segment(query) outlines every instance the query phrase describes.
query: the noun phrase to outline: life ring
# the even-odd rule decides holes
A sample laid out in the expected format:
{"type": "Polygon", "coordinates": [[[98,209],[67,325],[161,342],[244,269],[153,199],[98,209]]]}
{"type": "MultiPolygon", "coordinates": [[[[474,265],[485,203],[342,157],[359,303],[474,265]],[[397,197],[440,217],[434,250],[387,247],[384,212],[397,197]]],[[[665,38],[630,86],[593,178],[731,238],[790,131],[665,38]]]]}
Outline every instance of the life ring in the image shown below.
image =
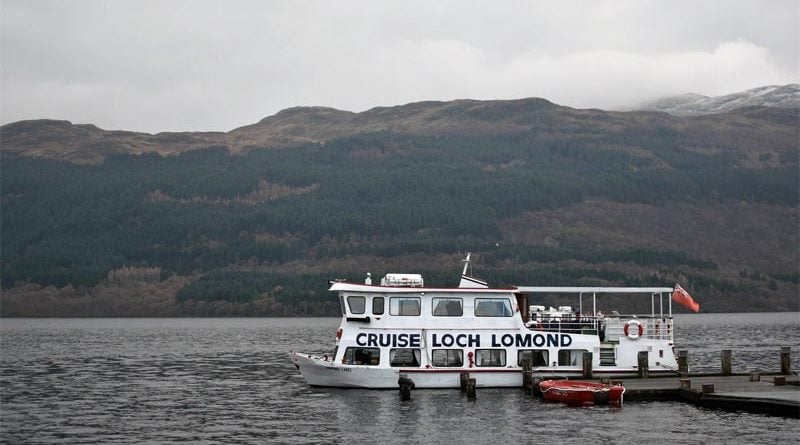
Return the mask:
{"type": "Polygon", "coordinates": [[[322,360],[327,362],[328,361],[328,357],[327,355],[323,355],[322,358],[322,360]]]}
{"type": "Polygon", "coordinates": [[[624,332],[625,336],[632,340],[637,340],[641,338],[644,332],[644,327],[638,320],[632,320],[627,322],[624,326],[624,332]],[[634,331],[630,329],[631,326],[638,328],[634,331]]]}
{"type": "Polygon", "coordinates": [[[341,339],[343,332],[342,328],[339,328],[336,333],[336,338],[337,340],[341,339]]]}

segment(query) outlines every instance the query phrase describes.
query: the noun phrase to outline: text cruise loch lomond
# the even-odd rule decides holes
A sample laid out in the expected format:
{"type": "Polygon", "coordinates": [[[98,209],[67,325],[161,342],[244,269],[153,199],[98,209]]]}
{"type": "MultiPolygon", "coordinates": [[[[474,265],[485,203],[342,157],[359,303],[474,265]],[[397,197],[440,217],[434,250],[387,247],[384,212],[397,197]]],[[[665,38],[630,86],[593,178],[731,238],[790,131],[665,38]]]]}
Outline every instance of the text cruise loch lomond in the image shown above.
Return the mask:
{"type": "Polygon", "coordinates": [[[673,351],[673,324],[671,300],[668,295],[668,314],[663,313],[663,297],[673,292],[673,288],[545,287],[516,287],[505,289],[490,289],[486,283],[466,275],[469,264],[468,254],[459,288],[424,288],[422,276],[413,274],[387,274],[379,285],[372,285],[368,275],[365,285],[333,281],[329,290],[338,293],[343,315],[340,327],[336,333],[336,348],[332,354],[317,356],[295,352],[290,353],[292,361],[310,385],[331,387],[398,388],[399,373],[407,374],[414,382],[416,388],[447,388],[460,386],[460,373],[468,371],[480,387],[518,387],[522,385],[522,360],[531,360],[535,376],[582,376],[583,353],[591,352],[593,373],[600,376],[636,375],[639,351],[648,351],[649,374],[676,373],[678,367],[673,351]],[[595,296],[608,293],[650,295],[652,312],[649,316],[619,315],[604,315],[596,311],[595,296]],[[591,296],[591,309],[566,307],[546,309],[542,306],[527,306],[528,294],[579,294],[581,298],[591,296]]]}

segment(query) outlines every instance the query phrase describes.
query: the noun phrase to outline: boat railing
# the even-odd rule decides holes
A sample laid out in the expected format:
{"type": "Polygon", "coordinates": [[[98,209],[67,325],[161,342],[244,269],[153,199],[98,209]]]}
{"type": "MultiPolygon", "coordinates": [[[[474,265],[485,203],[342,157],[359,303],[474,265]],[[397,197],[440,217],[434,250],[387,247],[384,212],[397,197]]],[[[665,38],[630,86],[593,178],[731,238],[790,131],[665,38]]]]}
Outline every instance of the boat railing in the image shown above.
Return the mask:
{"type": "Polygon", "coordinates": [[[648,316],[621,316],[606,317],[604,320],[606,341],[618,341],[621,337],[626,337],[634,339],[638,338],[656,340],[664,340],[673,341],[673,319],[668,317],[648,316]]]}
{"type": "Polygon", "coordinates": [[[530,329],[539,331],[577,334],[600,335],[602,341],[618,341],[623,337],[673,341],[673,320],[667,317],[647,316],[621,316],[584,317],[568,320],[554,320],[533,321],[528,325],[530,329]],[[629,328],[626,336],[626,324],[629,328]],[[639,326],[641,326],[641,334],[639,334],[639,326]]]}
{"type": "Polygon", "coordinates": [[[584,317],[586,318],[564,319],[556,319],[537,321],[535,320],[529,323],[529,327],[534,330],[549,332],[571,333],[580,334],[597,335],[599,331],[602,318],[596,317],[584,317]]]}

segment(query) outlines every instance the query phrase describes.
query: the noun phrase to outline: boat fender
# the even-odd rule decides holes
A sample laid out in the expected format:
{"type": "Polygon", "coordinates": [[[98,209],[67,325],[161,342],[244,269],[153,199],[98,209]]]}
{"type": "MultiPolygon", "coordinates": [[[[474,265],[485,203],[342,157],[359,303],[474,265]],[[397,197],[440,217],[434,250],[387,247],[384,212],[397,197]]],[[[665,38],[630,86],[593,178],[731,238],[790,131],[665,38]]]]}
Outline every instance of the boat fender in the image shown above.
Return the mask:
{"type": "Polygon", "coordinates": [[[341,339],[343,332],[342,328],[339,328],[336,333],[336,338],[337,340],[341,339]]]}
{"type": "Polygon", "coordinates": [[[632,320],[627,322],[624,326],[624,332],[625,336],[632,340],[637,340],[641,338],[643,334],[644,330],[643,326],[638,320],[632,320]],[[632,326],[637,329],[631,329],[632,326]]]}

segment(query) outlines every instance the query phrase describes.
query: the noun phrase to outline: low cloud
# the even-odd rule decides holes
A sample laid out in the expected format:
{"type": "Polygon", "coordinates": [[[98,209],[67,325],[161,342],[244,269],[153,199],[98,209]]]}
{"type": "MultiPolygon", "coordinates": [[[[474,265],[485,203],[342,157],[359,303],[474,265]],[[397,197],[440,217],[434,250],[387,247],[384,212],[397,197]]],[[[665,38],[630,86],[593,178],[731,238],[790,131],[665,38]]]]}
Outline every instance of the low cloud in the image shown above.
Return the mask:
{"type": "Polygon", "coordinates": [[[147,131],[230,130],[291,106],[320,105],[355,111],[422,100],[540,98],[568,106],[621,109],[658,97],[691,92],[715,96],[769,84],[799,83],[797,51],[799,14],[796,1],[774,1],[767,10],[760,1],[652,2],[621,0],[562,2],[513,1],[499,6],[487,1],[415,1],[385,4],[357,0],[333,3],[324,1],[218,2],[147,1],[129,2],[5,0],[0,15],[2,122],[38,118],[59,118],[114,129],[147,131]]]}

